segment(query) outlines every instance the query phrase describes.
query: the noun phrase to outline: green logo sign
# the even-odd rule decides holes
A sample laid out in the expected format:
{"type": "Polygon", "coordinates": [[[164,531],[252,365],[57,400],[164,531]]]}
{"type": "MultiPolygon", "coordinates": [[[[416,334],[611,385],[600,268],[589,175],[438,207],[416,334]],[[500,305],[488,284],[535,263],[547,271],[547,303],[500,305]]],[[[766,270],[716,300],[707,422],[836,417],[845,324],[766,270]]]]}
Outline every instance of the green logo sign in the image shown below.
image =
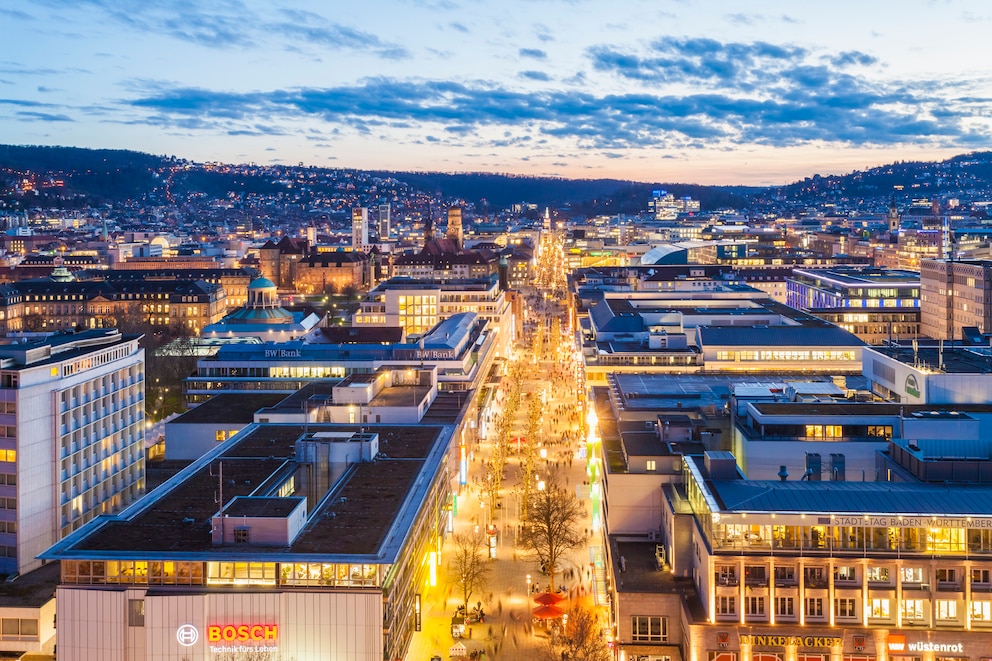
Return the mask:
{"type": "Polygon", "coordinates": [[[906,379],[905,384],[905,390],[907,394],[917,398],[921,396],[918,382],[914,374],[909,374],[906,379]]]}

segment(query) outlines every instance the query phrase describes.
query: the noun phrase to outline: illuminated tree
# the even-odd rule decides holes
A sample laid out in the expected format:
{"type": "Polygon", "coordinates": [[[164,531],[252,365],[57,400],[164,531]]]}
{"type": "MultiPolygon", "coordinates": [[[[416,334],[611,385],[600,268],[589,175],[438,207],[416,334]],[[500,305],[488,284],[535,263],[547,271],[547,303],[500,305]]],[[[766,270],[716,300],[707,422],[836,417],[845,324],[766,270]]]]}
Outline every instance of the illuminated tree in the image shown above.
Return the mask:
{"type": "Polygon", "coordinates": [[[561,619],[555,621],[545,647],[541,652],[542,661],[558,661],[565,659],[572,661],[611,661],[613,656],[602,635],[602,623],[593,611],[578,604],[574,604],[561,619]]]}
{"type": "Polygon", "coordinates": [[[463,603],[467,612],[469,599],[474,592],[483,587],[491,569],[486,557],[487,537],[482,531],[451,535],[454,546],[449,569],[453,583],[459,586],[463,599],[463,603]]]}
{"type": "Polygon", "coordinates": [[[522,544],[533,551],[549,573],[549,589],[554,592],[557,563],[569,552],[584,543],[585,538],[578,526],[584,515],[584,511],[574,492],[562,485],[555,474],[551,474],[545,481],[544,489],[535,491],[521,538],[522,544]]]}

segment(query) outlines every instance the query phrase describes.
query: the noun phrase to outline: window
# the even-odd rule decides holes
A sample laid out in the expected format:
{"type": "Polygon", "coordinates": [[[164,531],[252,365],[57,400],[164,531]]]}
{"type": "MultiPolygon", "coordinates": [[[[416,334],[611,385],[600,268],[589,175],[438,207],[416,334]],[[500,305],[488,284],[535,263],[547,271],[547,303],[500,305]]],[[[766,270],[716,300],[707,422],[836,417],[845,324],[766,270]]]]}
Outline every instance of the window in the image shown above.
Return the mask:
{"type": "Polygon", "coordinates": [[[221,430],[217,430],[216,432],[215,430],[215,439],[217,442],[221,442],[225,440],[226,440],[226,438],[225,431],[221,430]]]}
{"type": "Polygon", "coordinates": [[[936,619],[941,620],[956,620],[957,618],[956,608],[957,604],[956,601],[950,600],[937,600],[936,605],[936,619]]]}
{"type": "Polygon", "coordinates": [[[903,583],[922,583],[923,579],[923,573],[922,568],[914,567],[904,567],[900,570],[903,583]]]}
{"type": "Polygon", "coordinates": [[[781,616],[794,616],[794,599],[791,597],[776,597],[776,615],[781,616]]]}
{"type": "Polygon", "coordinates": [[[3,618],[0,622],[0,639],[11,640],[38,640],[39,635],[38,628],[38,621],[33,619],[3,618]]]}
{"type": "Polygon", "coordinates": [[[727,565],[717,567],[718,581],[719,585],[737,585],[736,568],[735,566],[727,565]]]}
{"type": "Polygon", "coordinates": [[[990,570],[986,569],[971,569],[971,579],[972,583],[986,584],[990,584],[990,570]]]}
{"type": "Polygon", "coordinates": [[[866,573],[866,577],[869,582],[886,583],[889,581],[889,569],[885,567],[869,567],[866,573]]]}
{"type": "Polygon", "coordinates": [[[884,599],[874,598],[870,600],[869,607],[870,608],[869,615],[872,618],[888,619],[890,617],[889,606],[889,599],[884,599]]]}
{"type": "Polygon", "coordinates": [[[938,583],[956,583],[956,573],[955,569],[936,569],[936,579],[938,583]]]}
{"type": "Polygon", "coordinates": [[[774,571],[774,575],[776,583],[782,583],[789,584],[795,582],[795,567],[786,566],[784,567],[776,567],[774,571]]]}
{"type": "Polygon", "coordinates": [[[981,621],[990,621],[990,614],[992,614],[992,602],[986,601],[973,601],[971,604],[971,619],[981,621]]]}
{"type": "Polygon", "coordinates": [[[719,596],[716,601],[717,611],[718,615],[736,615],[736,598],[733,596],[719,596]]]}
{"type": "Polygon", "coordinates": [[[823,617],[823,598],[806,598],[806,614],[808,617],[821,618],[823,617]]]}
{"type": "Polygon", "coordinates": [[[656,471],[657,469],[656,460],[647,460],[646,465],[646,470],[649,471],[656,471]]]}
{"type": "Polygon", "coordinates": [[[767,580],[767,568],[762,565],[756,565],[752,566],[745,566],[745,580],[748,582],[763,582],[767,580]]]}
{"type": "Polygon", "coordinates": [[[239,544],[248,544],[250,541],[250,527],[238,527],[234,529],[234,543],[239,544]]]}
{"type": "Polygon", "coordinates": [[[817,585],[821,585],[825,584],[824,567],[805,567],[805,580],[807,584],[817,585]]]}
{"type": "Polygon", "coordinates": [[[856,581],[856,571],[854,566],[840,566],[835,568],[834,573],[834,578],[835,582],[852,582],[856,581]]]}
{"type": "Polygon", "coordinates": [[[632,616],[632,640],[635,642],[667,642],[668,638],[667,621],[666,617],[632,616]]]}
{"type": "Polygon", "coordinates": [[[765,616],[765,601],[764,597],[746,597],[744,601],[745,604],[746,614],[750,615],[761,616],[765,616]]]}
{"type": "Polygon", "coordinates": [[[145,603],[143,599],[128,599],[128,627],[141,627],[145,626],[145,603]]]}
{"type": "Polygon", "coordinates": [[[907,600],[903,600],[901,608],[902,612],[902,616],[904,619],[917,620],[923,619],[923,600],[919,599],[911,599],[907,600]]]}
{"type": "Polygon", "coordinates": [[[852,618],[856,617],[856,600],[852,598],[844,598],[840,599],[835,599],[835,616],[842,618],[852,618]]]}

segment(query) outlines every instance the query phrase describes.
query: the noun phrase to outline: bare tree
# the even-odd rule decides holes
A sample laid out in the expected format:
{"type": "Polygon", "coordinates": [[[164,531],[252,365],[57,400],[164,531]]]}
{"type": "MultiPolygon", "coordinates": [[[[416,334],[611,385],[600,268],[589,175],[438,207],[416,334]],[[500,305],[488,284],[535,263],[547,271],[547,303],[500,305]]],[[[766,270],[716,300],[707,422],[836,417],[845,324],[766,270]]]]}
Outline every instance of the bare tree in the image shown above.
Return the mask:
{"type": "Polygon", "coordinates": [[[533,496],[521,539],[522,544],[534,551],[538,558],[545,566],[549,575],[549,590],[555,591],[555,574],[558,562],[567,552],[580,546],[586,540],[578,526],[585,513],[574,493],[559,482],[556,474],[552,473],[548,476],[543,490],[538,490],[533,496]]]}
{"type": "Polygon", "coordinates": [[[602,635],[602,623],[593,611],[576,603],[562,618],[554,623],[551,634],[542,653],[543,661],[559,661],[564,658],[573,661],[611,661],[612,654],[602,635]]]}
{"type": "Polygon", "coordinates": [[[467,612],[469,599],[475,590],[480,589],[486,580],[491,569],[484,552],[487,547],[487,537],[482,531],[459,534],[453,534],[452,539],[455,545],[449,569],[453,582],[461,588],[463,603],[467,612]]]}

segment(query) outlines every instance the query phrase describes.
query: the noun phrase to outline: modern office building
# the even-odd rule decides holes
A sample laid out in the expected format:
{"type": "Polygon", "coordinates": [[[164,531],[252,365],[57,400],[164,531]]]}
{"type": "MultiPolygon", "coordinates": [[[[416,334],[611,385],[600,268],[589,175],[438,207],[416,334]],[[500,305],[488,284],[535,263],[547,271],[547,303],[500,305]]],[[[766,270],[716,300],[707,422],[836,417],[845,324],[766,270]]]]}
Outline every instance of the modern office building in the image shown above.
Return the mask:
{"type": "Polygon", "coordinates": [[[920,336],[920,274],[916,272],[851,266],[825,269],[795,269],[787,279],[787,304],[844,328],[869,344],[877,345],[893,339],[911,339],[920,336]]]}
{"type": "Polygon", "coordinates": [[[499,286],[498,275],[494,272],[489,276],[480,278],[445,280],[417,279],[396,277],[379,284],[367,295],[353,319],[354,327],[380,326],[401,327],[407,335],[419,335],[426,332],[439,321],[459,312],[474,312],[481,318],[489,322],[493,330],[504,335],[503,342],[509,342],[510,308],[503,291],[499,286]]]}
{"type": "Polygon", "coordinates": [[[4,438],[0,438],[3,508],[0,512],[1,574],[24,573],[41,565],[36,556],[64,536],[101,514],[117,511],[132,502],[144,488],[144,355],[136,336],[122,336],[117,330],[95,330],[34,340],[6,340],[0,347],[0,416],[4,438]]]}
{"type": "Polygon", "coordinates": [[[378,231],[379,241],[384,241],[390,238],[391,226],[391,207],[389,203],[384,203],[378,205],[378,231]]]}
{"type": "Polygon", "coordinates": [[[419,628],[422,604],[443,568],[439,557],[451,514],[450,425],[348,426],[254,425],[198,461],[120,515],[103,517],[45,552],[44,559],[61,563],[61,582],[57,592],[58,655],[77,661],[138,661],[173,657],[205,661],[225,654],[234,658],[281,658],[302,661],[333,659],[371,661],[404,658],[412,633],[419,628]]]}
{"type": "Polygon", "coordinates": [[[923,259],[920,266],[921,286],[921,332],[924,336],[939,340],[963,340],[963,328],[976,327],[982,332],[992,332],[992,262],[981,260],[960,261],[936,259],[923,259]]]}
{"type": "Polygon", "coordinates": [[[364,207],[357,207],[352,209],[352,237],[351,244],[353,250],[364,252],[370,244],[369,233],[369,225],[368,208],[364,207]]]}
{"type": "Polygon", "coordinates": [[[912,345],[894,345],[864,348],[862,373],[869,381],[872,390],[890,401],[911,404],[980,404],[992,401],[992,346],[952,346],[948,343],[915,341],[912,345]]]}

